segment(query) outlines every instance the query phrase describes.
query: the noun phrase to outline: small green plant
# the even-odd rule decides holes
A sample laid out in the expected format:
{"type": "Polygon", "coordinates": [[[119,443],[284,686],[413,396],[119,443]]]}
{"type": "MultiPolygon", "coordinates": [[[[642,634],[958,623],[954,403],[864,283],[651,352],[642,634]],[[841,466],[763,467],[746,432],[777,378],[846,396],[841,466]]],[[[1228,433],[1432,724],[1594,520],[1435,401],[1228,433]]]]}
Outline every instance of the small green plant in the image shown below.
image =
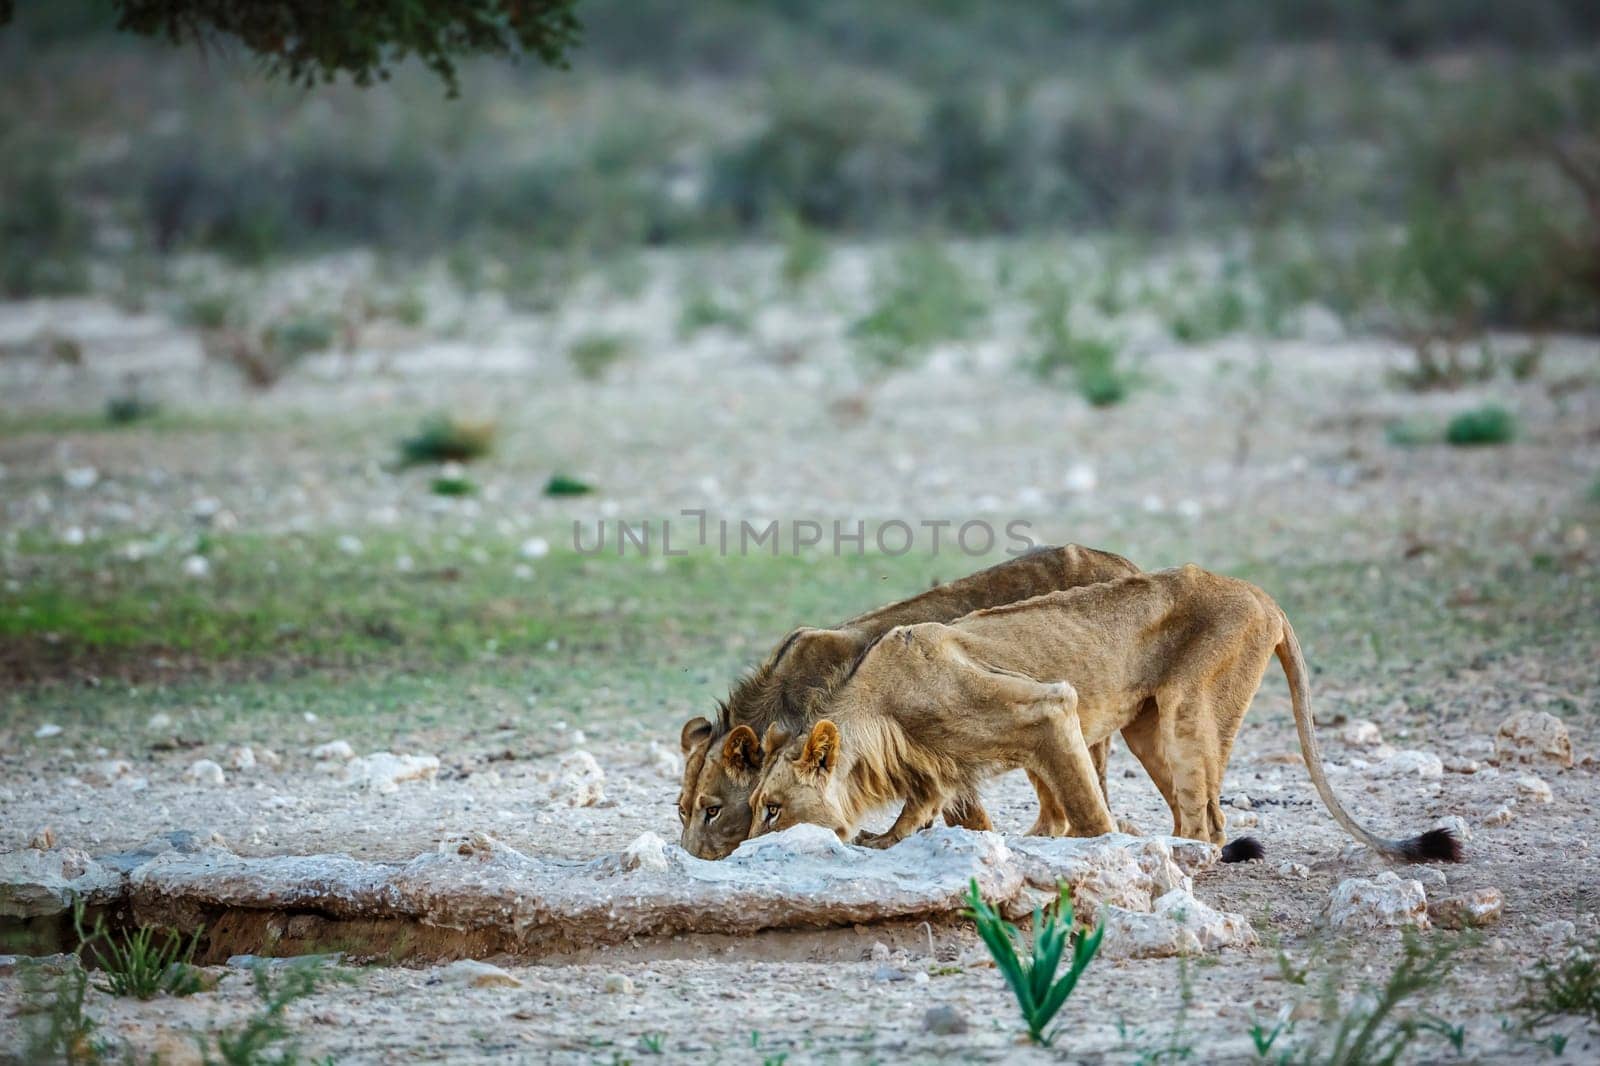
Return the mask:
{"type": "Polygon", "coordinates": [[[630,351],[630,342],[623,336],[606,333],[591,333],[580,337],[568,348],[568,357],[579,376],[587,381],[598,381],[604,378],[610,368],[627,356],[630,351]]]}
{"type": "Polygon", "coordinates": [[[1450,444],[1458,446],[1475,446],[1507,443],[1514,438],[1516,429],[1514,416],[1508,411],[1496,405],[1490,405],[1463,412],[1450,420],[1445,431],[1445,440],[1450,444]]]}
{"type": "Polygon", "coordinates": [[[69,1066],[88,1066],[102,1062],[113,1050],[109,1044],[95,1035],[100,1024],[83,1010],[90,979],[75,957],[53,981],[46,980],[44,965],[30,959],[25,962],[21,972],[25,1001],[29,1004],[27,1034],[20,1061],[28,1063],[63,1063],[69,1066]]]}
{"type": "Polygon", "coordinates": [[[1070,375],[1079,393],[1094,407],[1110,406],[1125,400],[1131,381],[1130,376],[1118,367],[1121,343],[1108,336],[1098,335],[1073,325],[1073,312],[1070,291],[1058,278],[1047,277],[1035,285],[1031,294],[1034,310],[1031,328],[1036,349],[1025,363],[1030,372],[1043,381],[1052,381],[1070,375]]]}
{"type": "Polygon", "coordinates": [[[1250,1029],[1250,1035],[1257,1057],[1266,1060],[1279,1037],[1292,1030],[1292,1021],[1281,1016],[1270,1029],[1258,1021],[1250,1029]]]}
{"type": "Polygon", "coordinates": [[[975,878],[969,884],[968,909],[963,913],[973,920],[996,965],[1016,997],[1031,1040],[1047,1047],[1057,1033],[1045,1029],[1064,1005],[1098,949],[1103,935],[1103,924],[1090,933],[1073,935],[1073,911],[1069,889],[1062,882],[1055,903],[1049,909],[1035,908],[1032,921],[1033,937],[1030,953],[1019,929],[1002,917],[980,894],[975,878]],[[1056,975],[1070,942],[1071,951],[1067,971],[1058,979],[1056,975]]]}
{"type": "Polygon", "coordinates": [[[736,307],[721,302],[705,287],[696,287],[687,297],[681,312],[678,325],[679,338],[687,339],[708,328],[721,327],[737,333],[747,332],[750,327],[749,314],[736,307]]]}
{"type": "Polygon", "coordinates": [[[156,944],[158,928],[146,925],[117,937],[106,928],[103,917],[97,916],[93,929],[86,933],[83,928],[83,907],[80,901],[74,908],[74,927],[80,942],[80,952],[93,953],[93,960],[106,979],[96,987],[111,994],[149,1000],[162,993],[178,996],[191,995],[201,989],[200,974],[191,963],[203,929],[197,928],[187,942],[178,933],[162,931],[162,944],[156,944]]]}
{"type": "Polygon", "coordinates": [[[641,1035],[639,1042],[640,1049],[651,1054],[659,1055],[664,1053],[667,1035],[663,1032],[649,1032],[641,1035]]]}
{"type": "Polygon", "coordinates": [[[1382,986],[1372,990],[1353,1006],[1339,1004],[1338,972],[1330,972],[1322,987],[1322,1027],[1316,1039],[1296,1049],[1296,1061],[1328,1066],[1390,1066],[1400,1060],[1417,1036],[1428,1031],[1442,1035],[1459,1050],[1466,1033],[1429,1013],[1400,1014],[1403,1005],[1418,994],[1436,990],[1447,983],[1454,969],[1455,955],[1478,938],[1470,934],[1453,937],[1437,937],[1430,943],[1412,929],[1404,930],[1402,956],[1382,986]]]}
{"type": "Polygon", "coordinates": [[[115,425],[126,425],[149,419],[159,412],[157,403],[143,399],[132,391],[114,396],[107,401],[105,410],[106,420],[115,425]]]}
{"type": "Polygon", "coordinates": [[[778,225],[779,238],[784,248],[779,270],[783,282],[791,288],[798,288],[819,273],[826,264],[828,256],[828,246],[824,237],[807,225],[795,211],[785,211],[779,216],[778,225]]]}
{"type": "Polygon", "coordinates": [[[238,299],[233,293],[223,290],[192,293],[180,306],[179,317],[184,323],[194,328],[214,331],[242,325],[243,313],[238,299]]]}
{"type": "Polygon", "coordinates": [[[968,339],[988,313],[970,278],[937,244],[923,243],[902,250],[877,280],[877,300],[875,306],[852,326],[851,335],[857,342],[857,354],[876,372],[887,372],[913,365],[932,346],[943,341],[968,339]]]}
{"type": "Polygon", "coordinates": [[[1524,980],[1525,990],[1521,1005],[1525,1013],[1525,1024],[1531,1028],[1562,1015],[1576,1015],[1585,1017],[1594,1022],[1600,1022],[1600,939],[1572,950],[1558,962],[1540,961],[1524,980]]]}
{"type": "Polygon", "coordinates": [[[445,497],[463,497],[473,495],[479,490],[476,483],[467,478],[460,476],[442,476],[432,480],[430,487],[433,494],[445,497]]]}
{"type": "Polygon", "coordinates": [[[549,479],[544,488],[544,495],[554,497],[567,497],[585,495],[593,492],[593,487],[587,483],[563,474],[556,474],[549,479]]]}
{"type": "Polygon", "coordinates": [[[1249,306],[1240,287],[1227,279],[1190,293],[1186,299],[1177,300],[1169,315],[1168,325],[1173,338],[1182,343],[1192,345],[1202,344],[1243,330],[1249,322],[1249,306]]]}
{"type": "MultiPolygon", "coordinates": [[[[283,967],[275,977],[273,967],[260,962],[253,969],[254,989],[259,1007],[242,1025],[214,1036],[214,1051],[202,1041],[201,1052],[206,1066],[295,1066],[302,1061],[292,1041],[293,1035],[284,1017],[287,1008],[297,1001],[313,995],[327,975],[320,962],[299,962],[283,967]]],[[[320,1061],[331,1063],[331,1057],[320,1061]]]]}
{"type": "Polygon", "coordinates": [[[285,362],[292,363],[307,355],[326,350],[333,346],[338,330],[337,320],[330,314],[308,311],[293,311],[267,324],[262,335],[265,348],[285,362]]]}
{"type": "Polygon", "coordinates": [[[494,425],[488,422],[474,422],[447,415],[434,415],[425,420],[418,433],[401,441],[400,448],[402,465],[408,466],[428,463],[467,462],[486,455],[492,446],[494,435],[494,425]]]}

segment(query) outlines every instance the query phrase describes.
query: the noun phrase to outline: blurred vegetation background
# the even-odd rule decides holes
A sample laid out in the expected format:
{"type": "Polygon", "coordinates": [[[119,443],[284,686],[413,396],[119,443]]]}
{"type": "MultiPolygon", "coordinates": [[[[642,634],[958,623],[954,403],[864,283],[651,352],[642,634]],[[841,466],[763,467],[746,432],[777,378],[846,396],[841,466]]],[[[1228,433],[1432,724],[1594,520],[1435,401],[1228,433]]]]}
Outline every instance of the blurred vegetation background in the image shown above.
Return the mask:
{"type": "MultiPolygon", "coordinates": [[[[1345,315],[1371,310],[1418,350],[1418,374],[1450,376],[1460,340],[1487,328],[1600,329],[1600,6],[1584,0],[1282,0],[1072,2],[912,0],[583,0],[583,41],[568,72],[482,59],[461,65],[459,98],[418,62],[377,92],[346,85],[304,90],[272,81],[243,50],[181,48],[117,32],[104,2],[23,3],[0,36],[0,295],[15,297],[147,284],[173,253],[208,252],[245,264],[360,245],[401,256],[445,255],[465,283],[499,282],[529,294],[576,264],[640,246],[781,238],[803,274],[806,237],[1115,234],[1132,242],[1221,239],[1274,307],[1314,301],[1345,315]]],[[[1225,293],[1189,316],[1195,329],[1226,328],[1233,301],[1225,293]]]]}

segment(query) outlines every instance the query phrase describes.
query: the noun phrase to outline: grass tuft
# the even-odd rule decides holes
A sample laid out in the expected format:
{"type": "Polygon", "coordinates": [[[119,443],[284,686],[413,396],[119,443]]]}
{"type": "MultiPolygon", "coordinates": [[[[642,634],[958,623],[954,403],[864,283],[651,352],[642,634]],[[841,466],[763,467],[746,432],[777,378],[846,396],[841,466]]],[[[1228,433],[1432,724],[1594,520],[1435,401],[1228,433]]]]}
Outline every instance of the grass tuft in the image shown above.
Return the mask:
{"type": "Polygon", "coordinates": [[[544,487],[544,495],[552,497],[567,497],[585,495],[594,491],[592,486],[578,479],[562,474],[556,474],[551,477],[544,487]]]}
{"type": "Polygon", "coordinates": [[[427,419],[417,434],[402,441],[400,445],[402,465],[410,466],[429,463],[466,462],[482,457],[490,451],[494,436],[494,425],[488,422],[473,422],[446,415],[435,415],[427,419]]]}
{"type": "Polygon", "coordinates": [[[988,313],[971,280],[940,246],[927,241],[902,250],[877,280],[878,297],[873,308],[852,326],[851,335],[857,342],[857,355],[871,368],[882,373],[914,365],[928,349],[940,342],[968,339],[988,313]]]}
{"type": "Polygon", "coordinates": [[[83,907],[80,901],[74,908],[74,927],[80,941],[80,952],[92,952],[95,964],[105,976],[105,982],[97,986],[103,991],[116,995],[148,1000],[164,993],[180,997],[194,994],[202,988],[200,975],[191,962],[203,929],[197,928],[187,941],[176,932],[163,932],[163,943],[157,944],[158,928],[144,924],[134,931],[115,936],[105,926],[103,917],[97,917],[93,929],[86,933],[82,927],[83,907]]]}
{"type": "Polygon", "coordinates": [[[631,344],[627,338],[618,334],[602,333],[590,333],[580,337],[568,348],[568,357],[578,375],[584,380],[593,382],[602,380],[613,366],[620,362],[630,354],[631,344]]]}
{"type": "Polygon", "coordinates": [[[1530,1028],[1559,1016],[1574,1015],[1585,1017],[1592,1022],[1600,1023],[1600,939],[1588,945],[1574,948],[1557,962],[1539,961],[1529,975],[1524,978],[1525,992],[1521,1005],[1526,1015],[1526,1025],[1530,1028]]]}
{"type": "MultiPolygon", "coordinates": [[[[325,972],[320,961],[295,963],[284,967],[276,978],[270,965],[257,964],[254,969],[254,988],[260,1008],[238,1028],[214,1036],[215,1054],[202,1043],[202,1057],[207,1066],[295,1066],[302,1061],[292,1039],[293,1035],[285,1020],[286,1009],[297,1001],[313,995],[326,977],[335,976],[325,972]]],[[[331,1058],[319,1061],[331,1063],[331,1058]]]]}
{"type": "Polygon", "coordinates": [[[1504,444],[1510,442],[1515,436],[1516,428],[1515,419],[1509,411],[1496,405],[1489,405],[1461,413],[1450,420],[1445,431],[1445,442],[1457,446],[1474,446],[1504,444]]]}
{"type": "Polygon", "coordinates": [[[1030,953],[1020,931],[982,899],[975,878],[970,883],[966,916],[973,920],[996,965],[1014,993],[1032,1042],[1048,1046],[1058,1031],[1046,1032],[1046,1027],[1064,1005],[1098,949],[1103,933],[1103,925],[1089,934],[1072,934],[1073,910],[1068,887],[1062,882],[1055,905],[1047,909],[1035,908],[1032,921],[1033,935],[1030,953]],[[1071,950],[1067,971],[1059,979],[1055,976],[1070,942],[1071,950]]]}

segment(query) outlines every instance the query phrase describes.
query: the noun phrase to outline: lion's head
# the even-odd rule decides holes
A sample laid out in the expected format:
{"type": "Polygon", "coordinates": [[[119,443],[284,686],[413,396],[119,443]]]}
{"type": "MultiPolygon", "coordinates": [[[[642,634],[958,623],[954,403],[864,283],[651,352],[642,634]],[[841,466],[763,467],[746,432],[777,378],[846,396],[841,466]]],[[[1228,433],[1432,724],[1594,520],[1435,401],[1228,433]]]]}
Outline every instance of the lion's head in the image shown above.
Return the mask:
{"type": "Polygon", "coordinates": [[[817,722],[806,736],[793,739],[776,725],[768,730],[763,747],[764,769],[750,797],[750,808],[754,815],[749,834],[752,838],[802,823],[818,824],[833,830],[843,840],[848,839],[853,829],[852,820],[831,787],[840,754],[840,733],[832,721],[824,719],[817,722]]]}
{"type": "Polygon", "coordinates": [[[681,844],[691,854],[704,859],[720,859],[731,853],[747,836],[751,820],[750,793],[762,765],[761,743],[750,726],[740,725],[718,738],[707,718],[696,718],[685,725],[681,739],[686,756],[684,781],[677,804],[682,827],[681,844]]]}

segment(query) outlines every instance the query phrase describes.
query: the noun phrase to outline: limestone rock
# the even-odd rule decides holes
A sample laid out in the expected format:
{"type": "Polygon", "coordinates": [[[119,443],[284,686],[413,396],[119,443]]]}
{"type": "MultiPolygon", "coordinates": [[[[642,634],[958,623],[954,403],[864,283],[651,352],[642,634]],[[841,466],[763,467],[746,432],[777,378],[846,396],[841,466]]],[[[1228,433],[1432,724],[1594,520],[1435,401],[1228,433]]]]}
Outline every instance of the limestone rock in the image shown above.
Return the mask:
{"type": "Polygon", "coordinates": [[[237,746],[230,749],[228,756],[228,765],[235,770],[243,771],[253,769],[257,763],[255,753],[250,746],[237,746]]]}
{"type": "Polygon", "coordinates": [[[1501,892],[1495,887],[1485,887],[1461,895],[1444,898],[1428,905],[1429,918],[1438,926],[1448,929],[1475,928],[1498,922],[1503,912],[1504,900],[1501,892]]]}
{"type": "Polygon", "coordinates": [[[200,759],[191,764],[185,773],[186,779],[205,786],[214,787],[225,784],[226,778],[222,767],[213,760],[205,759],[200,759]]]}
{"type": "Polygon", "coordinates": [[[1141,913],[1110,904],[1101,909],[1106,931],[1101,951],[1109,958],[1144,958],[1196,954],[1228,947],[1243,948],[1254,946],[1257,940],[1254,930],[1243,916],[1217,911],[1195,898],[1188,890],[1178,888],[1155,900],[1151,913],[1141,913]]]}
{"type": "MultiPolygon", "coordinates": [[[[1086,921],[1095,921],[1100,906],[1115,905],[1136,912],[1149,912],[1155,900],[1175,889],[1189,890],[1193,884],[1185,867],[1180,865],[1170,841],[1164,838],[1141,838],[1115,834],[1097,838],[1059,838],[1025,837],[1011,839],[1007,845],[1021,868],[1025,882],[1051,899],[1056,895],[1058,882],[1065,881],[1072,886],[1075,911],[1086,921]]],[[[1033,901],[1026,897],[1010,908],[1004,908],[1013,918],[1031,912],[1033,901]]],[[[1216,861],[1220,849],[1204,844],[1207,865],[1216,861]]],[[[1190,870],[1199,851],[1184,849],[1190,870]]]]}
{"type": "Polygon", "coordinates": [[[1426,780],[1436,780],[1442,777],[1443,767],[1441,759],[1434,753],[1416,750],[1402,750],[1370,768],[1369,772],[1375,776],[1391,778],[1405,778],[1414,777],[1426,780]]]}
{"type": "Polygon", "coordinates": [[[1444,770],[1451,773],[1466,774],[1475,774],[1482,768],[1477,760],[1460,756],[1449,756],[1442,761],[1444,770]]]}
{"type": "Polygon", "coordinates": [[[55,848],[57,843],[57,836],[52,826],[44,825],[36,829],[30,837],[29,844],[30,848],[41,850],[49,850],[55,848]]]}
{"type": "Polygon", "coordinates": [[[604,992],[614,994],[634,994],[636,990],[631,978],[623,974],[608,974],[604,980],[604,992]]]}
{"type": "Polygon", "coordinates": [[[498,966],[475,960],[463,959],[452,963],[443,970],[440,976],[444,984],[475,988],[503,987],[516,988],[523,986],[520,980],[498,966]]]}
{"type": "Polygon", "coordinates": [[[126,760],[118,759],[107,759],[92,764],[79,771],[82,779],[96,785],[109,785],[129,776],[133,773],[132,764],[126,760]]]}
{"type": "Polygon", "coordinates": [[[90,904],[109,902],[119,894],[122,884],[120,875],[76,849],[41,850],[31,849],[0,854],[0,918],[24,919],[57,915],[70,909],[76,897],[90,904]]]}
{"type": "Polygon", "coordinates": [[[1324,913],[1327,923],[1335,928],[1366,930],[1412,926],[1425,930],[1430,928],[1426,895],[1422,884],[1417,880],[1403,879],[1393,871],[1384,871],[1373,879],[1353,878],[1344,880],[1333,890],[1324,913]]]}
{"type": "Polygon", "coordinates": [[[604,772],[591,754],[582,750],[573,750],[561,759],[556,777],[550,788],[550,802],[573,807],[589,807],[604,801],[604,772]]]}
{"type": "Polygon", "coordinates": [[[1533,764],[1548,764],[1569,769],[1573,764],[1573,752],[1567,728],[1561,719],[1542,711],[1522,710],[1506,718],[1498,728],[1495,740],[1495,757],[1501,763],[1514,762],[1533,764]]]}
{"type": "Polygon", "coordinates": [[[355,757],[354,748],[345,740],[335,740],[318,746],[312,749],[311,754],[312,758],[318,761],[343,761],[347,762],[355,757]]]}
{"type": "Polygon", "coordinates": [[[1358,719],[1348,722],[1341,734],[1344,743],[1353,747],[1374,748],[1382,744],[1383,740],[1380,729],[1373,721],[1358,719]]]}
{"type": "Polygon", "coordinates": [[[1529,775],[1521,775],[1516,780],[1517,790],[1520,797],[1539,804],[1549,804],[1553,802],[1553,793],[1549,784],[1537,776],[1529,775]]]}
{"type": "Polygon", "coordinates": [[[382,793],[395,793],[403,782],[435,779],[440,765],[438,757],[428,755],[417,756],[408,754],[398,755],[388,752],[377,752],[348,761],[343,769],[342,782],[351,787],[382,793]]]}
{"type": "Polygon", "coordinates": [[[966,1033],[969,1027],[965,1016],[953,1006],[943,1005],[929,1008],[925,1011],[923,1019],[923,1030],[936,1035],[954,1035],[966,1033]]]}
{"type": "Polygon", "coordinates": [[[1435,823],[1433,827],[1447,830],[1461,843],[1469,842],[1472,838],[1472,833],[1465,819],[1458,815],[1450,815],[1439,818],[1435,823]]]}
{"type": "Polygon", "coordinates": [[[1500,803],[1487,813],[1482,820],[1482,824],[1487,827],[1503,827],[1510,824],[1515,819],[1514,803],[1500,803]]]}

